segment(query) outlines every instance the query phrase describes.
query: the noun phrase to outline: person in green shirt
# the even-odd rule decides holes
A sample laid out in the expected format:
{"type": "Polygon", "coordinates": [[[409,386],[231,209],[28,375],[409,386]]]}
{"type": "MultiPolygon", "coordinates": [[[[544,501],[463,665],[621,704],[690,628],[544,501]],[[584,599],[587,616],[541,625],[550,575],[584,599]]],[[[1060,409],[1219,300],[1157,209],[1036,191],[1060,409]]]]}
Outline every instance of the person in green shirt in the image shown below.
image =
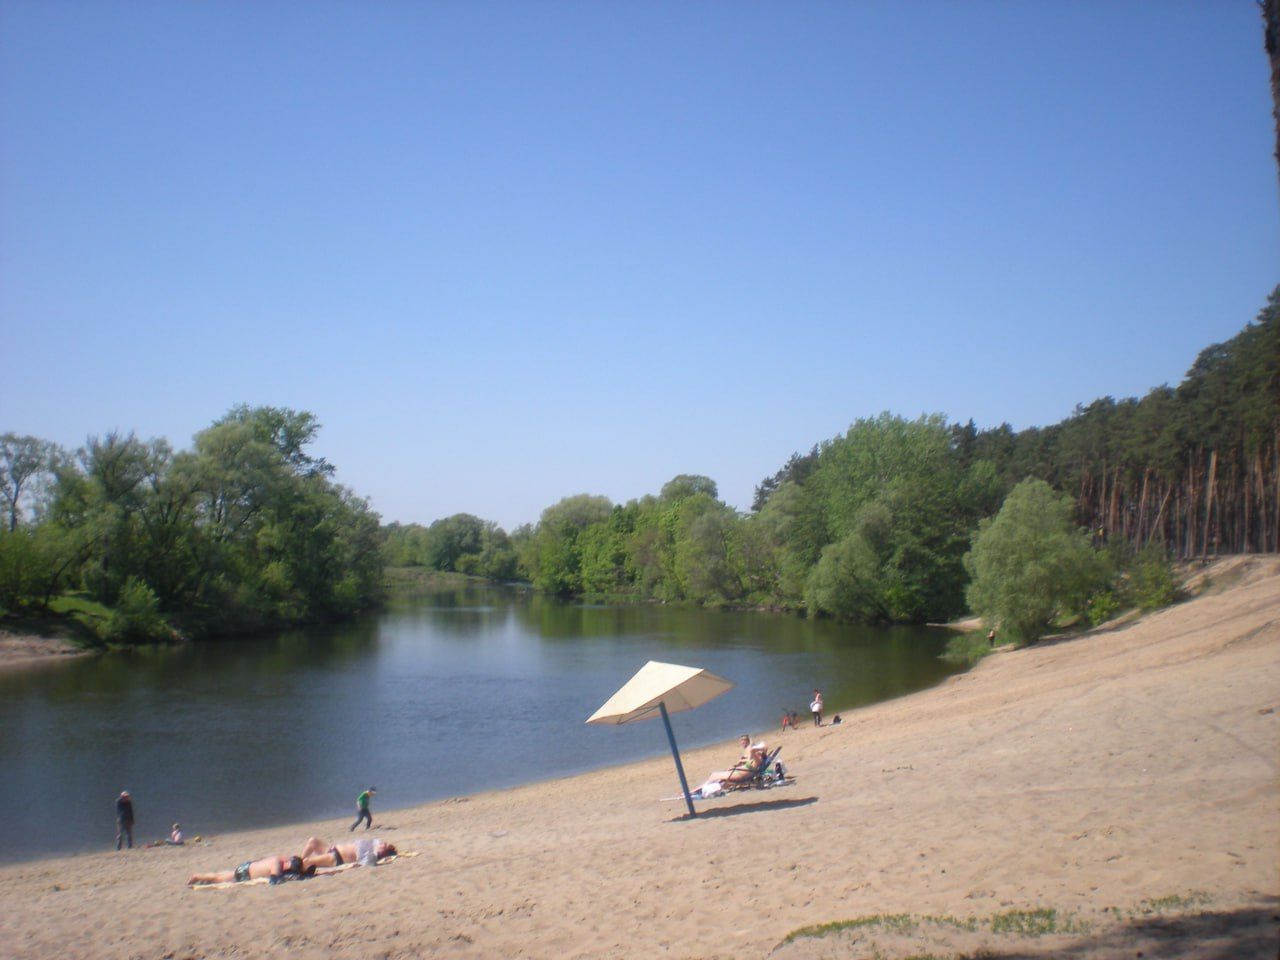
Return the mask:
{"type": "Polygon", "coordinates": [[[369,805],[371,797],[376,794],[376,789],[372,786],[360,794],[357,799],[357,817],[354,823],[349,827],[349,832],[354,831],[359,824],[364,820],[366,831],[372,826],[372,819],[369,805]]]}

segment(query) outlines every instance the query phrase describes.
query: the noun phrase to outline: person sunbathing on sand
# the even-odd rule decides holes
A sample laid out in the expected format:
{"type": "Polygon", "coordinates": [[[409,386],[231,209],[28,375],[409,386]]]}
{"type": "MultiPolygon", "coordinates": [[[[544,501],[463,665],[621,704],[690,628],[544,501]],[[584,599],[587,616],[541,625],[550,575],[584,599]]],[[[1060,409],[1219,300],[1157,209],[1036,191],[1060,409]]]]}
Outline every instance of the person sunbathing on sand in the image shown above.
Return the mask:
{"type": "Polygon", "coordinates": [[[232,871],[198,874],[192,874],[186,883],[190,886],[231,882],[240,882],[267,877],[274,883],[282,879],[287,875],[300,876],[310,872],[300,856],[277,855],[261,859],[242,863],[232,871]]]}
{"type": "MultiPolygon", "coordinates": [[[[308,869],[339,867],[345,865],[355,865],[359,863],[359,845],[365,841],[352,841],[334,844],[316,837],[310,837],[302,850],[303,866],[308,869]]],[[[393,844],[380,840],[374,842],[374,858],[380,860],[394,855],[398,852],[393,844]]]]}
{"type": "Polygon", "coordinates": [[[714,772],[708,775],[706,783],[731,783],[743,781],[751,778],[762,768],[766,755],[766,749],[763,743],[752,744],[749,735],[743,735],[739,740],[743,753],[739,760],[728,770],[714,772]]]}

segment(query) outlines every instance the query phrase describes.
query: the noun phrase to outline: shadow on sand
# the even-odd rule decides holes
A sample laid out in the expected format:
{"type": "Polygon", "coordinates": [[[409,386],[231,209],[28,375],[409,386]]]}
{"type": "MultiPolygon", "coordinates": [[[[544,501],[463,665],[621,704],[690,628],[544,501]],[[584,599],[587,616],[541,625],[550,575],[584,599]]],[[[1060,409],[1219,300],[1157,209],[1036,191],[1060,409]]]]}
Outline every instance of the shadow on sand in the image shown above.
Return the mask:
{"type": "MultiPolygon", "coordinates": [[[[708,809],[699,811],[696,819],[700,820],[787,809],[810,805],[817,802],[818,798],[813,796],[803,798],[763,801],[740,804],[733,806],[708,809]]],[[[674,818],[668,822],[673,823],[684,822],[693,819],[687,813],[674,818]]]]}
{"type": "Polygon", "coordinates": [[[1276,912],[1275,898],[1267,897],[1261,905],[1228,910],[1166,916],[1135,918],[1065,944],[1056,944],[1049,949],[989,947],[969,956],[986,960],[1119,960],[1133,957],[1160,958],[1193,957],[1197,960],[1271,960],[1276,957],[1280,931],[1280,918],[1276,912]]]}

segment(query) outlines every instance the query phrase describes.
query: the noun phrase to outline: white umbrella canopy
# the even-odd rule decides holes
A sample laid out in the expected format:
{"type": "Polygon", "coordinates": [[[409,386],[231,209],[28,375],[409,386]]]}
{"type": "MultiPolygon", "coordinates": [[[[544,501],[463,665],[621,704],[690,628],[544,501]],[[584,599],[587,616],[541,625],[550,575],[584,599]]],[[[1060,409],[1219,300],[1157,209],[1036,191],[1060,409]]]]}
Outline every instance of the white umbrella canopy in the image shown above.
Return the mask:
{"type": "Polygon", "coordinates": [[[701,668],[650,661],[585,722],[616,725],[657,715],[662,717],[690,817],[696,815],[669,718],[670,713],[693,709],[731,689],[734,684],[701,668]]]}
{"type": "Polygon", "coordinates": [[[660,703],[664,703],[668,713],[675,713],[696,708],[733,688],[734,683],[701,668],[649,661],[621,688],[585,722],[601,724],[620,724],[657,715],[660,703]]]}

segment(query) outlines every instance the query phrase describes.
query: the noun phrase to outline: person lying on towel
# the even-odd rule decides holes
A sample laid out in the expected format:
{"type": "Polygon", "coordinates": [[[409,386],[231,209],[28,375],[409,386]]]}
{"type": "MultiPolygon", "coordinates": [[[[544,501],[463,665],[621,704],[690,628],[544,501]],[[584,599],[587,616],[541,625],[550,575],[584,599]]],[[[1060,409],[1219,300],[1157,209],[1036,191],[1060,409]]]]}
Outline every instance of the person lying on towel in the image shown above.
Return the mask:
{"type": "Polygon", "coordinates": [[[277,883],[284,879],[305,876],[309,872],[301,857],[285,855],[275,855],[257,860],[246,861],[230,871],[198,874],[192,874],[186,883],[190,886],[235,882],[243,882],[266,877],[272,883],[277,883]]]}
{"type": "Polygon", "coordinates": [[[341,867],[349,864],[368,863],[370,856],[374,862],[396,855],[397,851],[393,844],[380,840],[362,840],[339,843],[331,843],[316,837],[310,837],[302,850],[303,866],[308,869],[341,867]]]}

